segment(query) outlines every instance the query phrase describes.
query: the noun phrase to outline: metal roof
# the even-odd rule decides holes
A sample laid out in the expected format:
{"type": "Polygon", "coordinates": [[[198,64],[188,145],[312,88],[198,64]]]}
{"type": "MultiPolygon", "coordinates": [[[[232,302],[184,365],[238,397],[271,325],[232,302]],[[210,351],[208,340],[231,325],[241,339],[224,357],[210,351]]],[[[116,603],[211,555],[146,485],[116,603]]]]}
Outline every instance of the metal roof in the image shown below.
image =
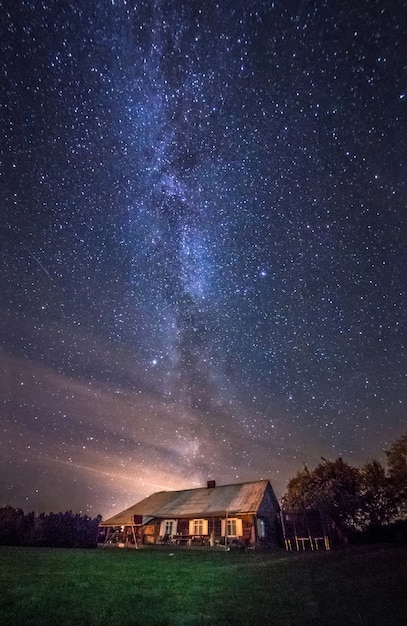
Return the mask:
{"type": "Polygon", "coordinates": [[[165,491],[154,493],[131,507],[102,522],[100,526],[128,525],[134,523],[134,515],[140,515],[152,518],[195,518],[225,515],[227,510],[228,515],[257,512],[263,499],[266,488],[270,484],[267,479],[253,482],[201,488],[169,492],[165,491]]]}

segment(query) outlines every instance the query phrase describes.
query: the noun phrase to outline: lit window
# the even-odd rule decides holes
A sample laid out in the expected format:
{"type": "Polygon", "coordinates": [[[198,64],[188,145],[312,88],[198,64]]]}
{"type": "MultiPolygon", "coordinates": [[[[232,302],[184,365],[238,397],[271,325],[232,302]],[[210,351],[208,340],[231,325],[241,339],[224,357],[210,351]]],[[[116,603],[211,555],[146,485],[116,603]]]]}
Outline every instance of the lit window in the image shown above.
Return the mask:
{"type": "Polygon", "coordinates": [[[175,534],[176,534],[177,522],[177,520],[164,520],[161,522],[160,531],[160,535],[163,536],[168,535],[166,536],[171,536],[175,534]]]}
{"type": "Polygon", "coordinates": [[[209,534],[208,533],[208,521],[204,519],[195,519],[190,521],[189,528],[189,534],[192,535],[200,535],[200,536],[209,534]]]}
{"type": "Polygon", "coordinates": [[[227,531],[226,531],[228,536],[236,536],[237,534],[237,523],[236,525],[237,520],[235,519],[228,519],[227,522],[227,531]]]}
{"type": "Polygon", "coordinates": [[[222,536],[235,537],[240,537],[243,535],[242,526],[242,520],[237,518],[230,518],[222,520],[222,536]]]}

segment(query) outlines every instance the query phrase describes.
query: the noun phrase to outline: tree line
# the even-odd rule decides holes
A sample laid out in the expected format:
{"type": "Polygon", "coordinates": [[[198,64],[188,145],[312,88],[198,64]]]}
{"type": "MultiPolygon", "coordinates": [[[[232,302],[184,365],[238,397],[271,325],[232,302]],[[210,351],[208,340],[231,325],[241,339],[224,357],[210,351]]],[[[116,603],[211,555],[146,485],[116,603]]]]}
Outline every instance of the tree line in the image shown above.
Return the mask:
{"type": "Polygon", "coordinates": [[[76,548],[85,548],[96,547],[98,527],[102,517],[91,518],[85,515],[75,514],[71,511],[36,515],[32,512],[25,514],[22,509],[7,506],[0,509],[0,545],[32,546],[76,548]]]}
{"type": "Polygon", "coordinates": [[[335,537],[346,542],[353,541],[377,541],[398,538],[407,540],[407,433],[401,437],[386,450],[386,464],[382,465],[376,458],[359,467],[351,466],[341,458],[332,461],[322,458],[320,463],[312,470],[306,466],[289,481],[282,503],[283,511],[293,515],[304,515],[308,511],[318,511],[335,537]]]}

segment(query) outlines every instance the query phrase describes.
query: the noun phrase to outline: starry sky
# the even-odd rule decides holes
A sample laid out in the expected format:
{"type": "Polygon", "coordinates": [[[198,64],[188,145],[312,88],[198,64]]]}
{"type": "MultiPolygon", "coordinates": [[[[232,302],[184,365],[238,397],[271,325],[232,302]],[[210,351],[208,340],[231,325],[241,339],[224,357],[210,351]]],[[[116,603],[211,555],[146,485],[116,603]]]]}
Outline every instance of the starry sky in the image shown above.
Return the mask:
{"type": "Polygon", "coordinates": [[[250,0],[0,0],[0,127],[0,251],[0,404],[0,503],[37,511],[68,510],[107,517],[155,491],[203,486],[209,478],[223,484],[269,477],[279,498],[297,469],[339,456],[356,465],[383,455],[383,450],[406,431],[406,386],[407,66],[407,2],[400,0],[250,0]]]}

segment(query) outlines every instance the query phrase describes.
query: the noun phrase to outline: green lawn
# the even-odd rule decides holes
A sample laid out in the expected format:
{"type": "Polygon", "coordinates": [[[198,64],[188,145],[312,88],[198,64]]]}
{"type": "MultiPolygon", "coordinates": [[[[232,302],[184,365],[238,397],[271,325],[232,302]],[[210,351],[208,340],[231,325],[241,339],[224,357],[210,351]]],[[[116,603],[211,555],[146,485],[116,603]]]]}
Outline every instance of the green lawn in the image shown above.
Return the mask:
{"type": "Polygon", "coordinates": [[[394,547],[357,548],[344,551],[305,553],[218,552],[191,550],[144,549],[139,551],[113,550],[78,550],[0,547],[0,623],[12,626],[45,625],[129,626],[134,625],[252,625],[324,625],[349,624],[386,626],[407,623],[407,547],[394,547]]]}

